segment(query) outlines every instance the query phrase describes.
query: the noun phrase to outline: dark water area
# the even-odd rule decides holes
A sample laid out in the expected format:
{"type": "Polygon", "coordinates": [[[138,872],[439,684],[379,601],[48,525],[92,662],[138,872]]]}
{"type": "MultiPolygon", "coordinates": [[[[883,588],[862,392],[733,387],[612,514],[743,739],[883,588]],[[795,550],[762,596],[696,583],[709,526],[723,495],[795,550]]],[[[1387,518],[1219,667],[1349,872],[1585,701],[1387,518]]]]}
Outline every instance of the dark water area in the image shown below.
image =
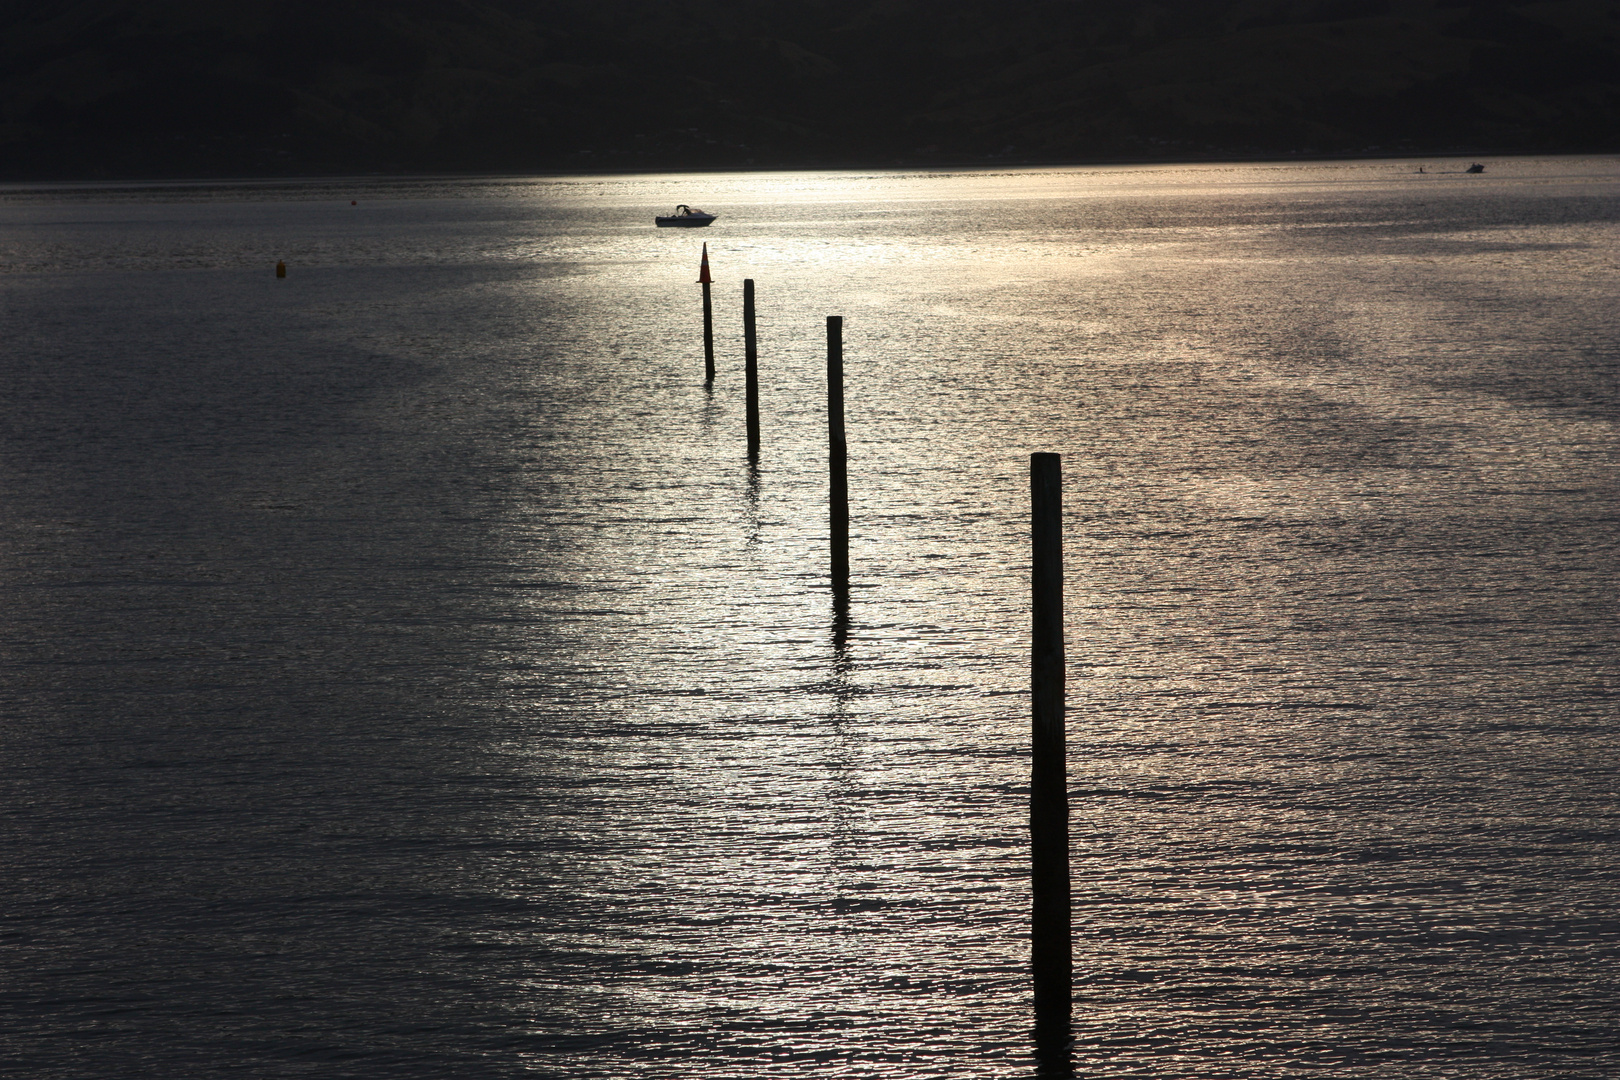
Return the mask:
{"type": "Polygon", "coordinates": [[[0,1069],[38,1078],[126,1076],[952,1077],[1033,1075],[1028,967],[1028,453],[1064,454],[1077,1076],[1606,1077],[1620,1073],[1620,734],[1620,169],[1607,157],[1493,162],[1484,176],[1402,162],[1090,169],[0,189],[0,1069]],[[845,316],[854,595],[843,627],[826,586],[824,315],[845,316]],[[743,453],[740,298],[743,277],[758,281],[764,446],[757,471],[743,453]],[[704,241],[714,265],[720,376],[704,387],[696,259],[704,241]],[[651,227],[677,201],[722,214],[700,232],[651,227]]]}

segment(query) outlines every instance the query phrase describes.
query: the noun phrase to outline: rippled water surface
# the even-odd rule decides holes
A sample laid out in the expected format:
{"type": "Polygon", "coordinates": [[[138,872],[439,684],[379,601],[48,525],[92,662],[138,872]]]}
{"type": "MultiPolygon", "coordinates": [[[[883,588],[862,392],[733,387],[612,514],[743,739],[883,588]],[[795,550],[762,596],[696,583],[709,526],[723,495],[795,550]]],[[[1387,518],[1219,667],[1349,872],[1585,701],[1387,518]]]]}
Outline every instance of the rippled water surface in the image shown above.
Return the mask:
{"type": "Polygon", "coordinates": [[[1381,162],[934,174],[791,174],[0,190],[0,1059],[29,1077],[1003,1077],[1031,1074],[1027,876],[1027,454],[1064,454],[1078,1074],[1117,1077],[1611,1077],[1620,1072],[1619,742],[1620,170],[1612,159],[1523,159],[1465,177],[1456,164],[1381,162]],[[823,319],[845,316],[855,588],[846,626],[827,591],[823,319]],[[758,281],[765,446],[756,472],[743,453],[740,297],[743,277],[758,281]],[[720,377],[703,386],[697,259],[706,240],[714,268],[720,377]],[[677,201],[722,214],[702,232],[651,227],[677,201]]]}

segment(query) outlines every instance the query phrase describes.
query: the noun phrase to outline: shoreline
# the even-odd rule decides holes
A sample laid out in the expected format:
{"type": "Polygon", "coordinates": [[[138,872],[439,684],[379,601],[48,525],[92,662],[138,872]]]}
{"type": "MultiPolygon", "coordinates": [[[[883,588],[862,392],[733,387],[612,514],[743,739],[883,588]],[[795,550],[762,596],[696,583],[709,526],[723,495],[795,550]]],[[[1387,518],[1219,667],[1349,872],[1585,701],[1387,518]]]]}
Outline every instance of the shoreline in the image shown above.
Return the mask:
{"type": "Polygon", "coordinates": [[[326,184],[511,183],[644,176],[777,174],[792,173],[854,173],[901,174],[922,172],[948,174],[975,172],[1062,170],[1095,168],[1176,167],[1222,165],[1303,165],[1354,162],[1439,162],[1574,158],[1620,158],[1620,151],[1570,151],[1538,152],[1460,152],[1275,156],[1266,155],[1169,158],[1104,158],[1080,160],[965,160],[956,162],[865,164],[860,163],[721,167],[590,169],[520,172],[478,171],[388,171],[245,175],[239,174],[134,176],[119,178],[70,178],[0,179],[0,200],[11,194],[52,191],[147,190],[155,188],[198,189],[214,186],[249,187],[326,184]]]}

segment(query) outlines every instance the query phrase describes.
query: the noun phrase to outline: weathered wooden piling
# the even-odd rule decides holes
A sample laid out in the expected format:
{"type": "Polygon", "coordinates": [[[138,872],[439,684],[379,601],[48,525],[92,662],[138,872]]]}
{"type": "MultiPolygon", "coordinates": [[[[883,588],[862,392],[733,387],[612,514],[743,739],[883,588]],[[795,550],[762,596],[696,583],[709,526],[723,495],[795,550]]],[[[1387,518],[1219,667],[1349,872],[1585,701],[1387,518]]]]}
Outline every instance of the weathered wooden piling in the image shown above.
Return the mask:
{"type": "Polygon", "coordinates": [[[745,355],[745,402],[747,445],[747,453],[750,461],[758,460],[760,441],[757,359],[757,346],[755,324],[755,295],[753,279],[743,279],[743,312],[745,355]]]}
{"type": "Polygon", "coordinates": [[[1032,864],[1032,965],[1037,1046],[1058,1047],[1069,1040],[1072,991],[1069,848],[1065,750],[1065,674],[1061,490],[1061,457],[1050,452],[1031,455],[1032,623],[1031,681],[1032,745],[1030,816],[1032,864]]]}
{"type": "Polygon", "coordinates": [[[830,482],[829,509],[832,586],[837,593],[846,593],[849,586],[849,567],[848,546],[849,524],[847,471],[847,454],[844,417],[842,316],[827,316],[827,378],[830,482]]]}
{"type": "Polygon", "coordinates": [[[702,251],[699,282],[702,286],[706,382],[713,382],[716,372],[714,358],[711,289],[711,278],[707,251],[705,242],[702,251]]]}

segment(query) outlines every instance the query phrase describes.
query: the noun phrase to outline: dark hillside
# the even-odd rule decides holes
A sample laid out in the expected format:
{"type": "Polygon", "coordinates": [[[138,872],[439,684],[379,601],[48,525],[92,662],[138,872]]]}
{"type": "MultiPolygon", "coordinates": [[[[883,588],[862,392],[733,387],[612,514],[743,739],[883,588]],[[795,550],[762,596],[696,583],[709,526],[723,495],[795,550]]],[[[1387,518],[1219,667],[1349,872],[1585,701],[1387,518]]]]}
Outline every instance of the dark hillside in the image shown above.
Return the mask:
{"type": "Polygon", "coordinates": [[[289,0],[246,9],[195,0],[15,1],[0,14],[0,177],[105,176],[863,164],[1388,152],[1617,150],[1620,146],[1620,4],[1607,0],[1512,3],[1483,0],[1036,0],[1014,8],[978,0],[807,0],[769,5],[731,0],[402,0],[289,0]]]}

